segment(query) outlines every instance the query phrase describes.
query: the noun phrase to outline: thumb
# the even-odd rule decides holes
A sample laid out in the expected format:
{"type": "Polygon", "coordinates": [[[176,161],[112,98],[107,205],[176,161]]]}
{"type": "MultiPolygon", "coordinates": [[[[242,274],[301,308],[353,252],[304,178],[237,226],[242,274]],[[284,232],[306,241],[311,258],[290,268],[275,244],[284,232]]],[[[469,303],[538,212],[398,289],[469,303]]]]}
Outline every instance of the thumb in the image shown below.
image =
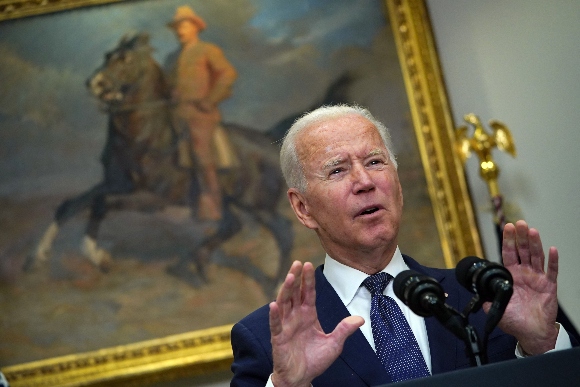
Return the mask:
{"type": "Polygon", "coordinates": [[[345,340],[364,324],[364,319],[359,316],[349,316],[342,320],[336,327],[332,333],[335,339],[338,344],[343,345],[345,340]]]}

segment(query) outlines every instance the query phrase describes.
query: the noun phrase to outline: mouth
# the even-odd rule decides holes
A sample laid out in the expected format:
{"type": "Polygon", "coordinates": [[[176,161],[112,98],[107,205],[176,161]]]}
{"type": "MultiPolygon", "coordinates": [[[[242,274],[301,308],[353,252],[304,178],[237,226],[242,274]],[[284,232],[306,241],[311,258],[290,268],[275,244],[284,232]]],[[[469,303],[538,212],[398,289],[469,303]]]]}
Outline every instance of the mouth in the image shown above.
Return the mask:
{"type": "Polygon", "coordinates": [[[379,211],[381,207],[377,206],[368,206],[370,207],[366,207],[361,211],[359,212],[357,216],[364,216],[373,214],[379,211]]]}
{"type": "Polygon", "coordinates": [[[102,101],[108,103],[117,102],[122,100],[123,98],[123,94],[117,91],[103,91],[102,93],[98,95],[98,98],[102,101]]]}

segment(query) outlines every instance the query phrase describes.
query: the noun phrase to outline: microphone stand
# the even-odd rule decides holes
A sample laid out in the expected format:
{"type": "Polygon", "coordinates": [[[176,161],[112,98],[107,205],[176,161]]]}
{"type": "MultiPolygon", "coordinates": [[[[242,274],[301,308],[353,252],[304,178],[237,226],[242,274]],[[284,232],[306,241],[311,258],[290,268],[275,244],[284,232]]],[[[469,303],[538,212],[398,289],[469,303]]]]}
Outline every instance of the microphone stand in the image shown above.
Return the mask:
{"type": "MultiPolygon", "coordinates": [[[[481,345],[478,335],[473,326],[469,325],[467,317],[472,308],[466,313],[462,314],[436,297],[428,295],[423,300],[431,307],[427,307],[442,324],[446,328],[453,333],[465,343],[467,355],[470,359],[472,366],[481,366],[487,363],[487,357],[485,347],[481,345]]],[[[473,301],[469,305],[478,306],[473,301]]]]}
{"type": "Polygon", "coordinates": [[[488,363],[487,350],[488,332],[485,333],[483,342],[480,342],[476,332],[472,326],[467,324],[469,314],[477,312],[482,307],[483,302],[477,293],[466,306],[462,314],[460,314],[464,317],[466,324],[466,332],[467,336],[464,340],[467,347],[467,352],[471,355],[472,365],[477,366],[488,363]]]}
{"type": "Polygon", "coordinates": [[[470,324],[465,324],[465,336],[464,341],[466,345],[466,350],[470,358],[472,366],[481,366],[487,363],[487,358],[486,354],[482,350],[483,346],[480,346],[479,338],[474,328],[470,324]]]}

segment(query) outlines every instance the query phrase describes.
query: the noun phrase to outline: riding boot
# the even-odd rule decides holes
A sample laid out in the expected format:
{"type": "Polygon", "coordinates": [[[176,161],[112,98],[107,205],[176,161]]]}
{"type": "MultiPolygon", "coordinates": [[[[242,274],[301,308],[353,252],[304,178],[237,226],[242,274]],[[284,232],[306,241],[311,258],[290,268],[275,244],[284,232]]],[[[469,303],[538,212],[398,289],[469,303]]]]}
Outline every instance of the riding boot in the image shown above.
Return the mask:
{"type": "Polygon", "coordinates": [[[206,220],[217,221],[222,218],[221,199],[220,197],[216,197],[208,192],[204,192],[200,195],[199,202],[199,208],[198,215],[201,220],[206,220]]]}
{"type": "Polygon", "coordinates": [[[216,221],[222,219],[222,196],[216,170],[214,165],[205,165],[204,178],[204,189],[200,196],[198,217],[203,220],[212,220],[216,221]]]}

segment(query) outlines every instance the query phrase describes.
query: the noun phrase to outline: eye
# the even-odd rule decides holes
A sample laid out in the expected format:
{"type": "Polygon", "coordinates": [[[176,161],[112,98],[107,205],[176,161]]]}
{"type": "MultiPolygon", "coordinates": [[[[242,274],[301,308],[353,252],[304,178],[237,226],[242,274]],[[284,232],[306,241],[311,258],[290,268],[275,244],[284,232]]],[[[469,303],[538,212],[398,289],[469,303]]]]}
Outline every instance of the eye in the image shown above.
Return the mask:
{"type": "Polygon", "coordinates": [[[368,165],[371,166],[383,165],[385,164],[384,160],[380,159],[373,159],[369,161],[368,165]]]}
{"type": "Polygon", "coordinates": [[[331,170],[330,169],[329,175],[333,175],[338,174],[343,171],[343,168],[341,167],[337,167],[335,168],[331,170]]]}

